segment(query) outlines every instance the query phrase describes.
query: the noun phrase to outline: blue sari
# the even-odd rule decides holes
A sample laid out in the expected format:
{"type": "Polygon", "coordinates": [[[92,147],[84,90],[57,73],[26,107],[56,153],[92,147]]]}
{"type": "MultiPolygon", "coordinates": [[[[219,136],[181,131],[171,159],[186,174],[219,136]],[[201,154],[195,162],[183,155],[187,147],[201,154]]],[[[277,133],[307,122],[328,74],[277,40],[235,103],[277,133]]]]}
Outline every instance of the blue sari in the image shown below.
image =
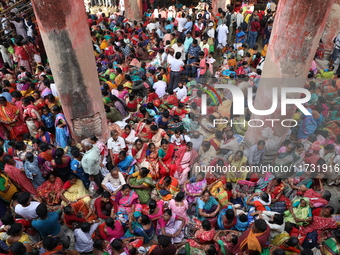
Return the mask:
{"type": "MultiPolygon", "coordinates": [[[[322,122],[322,120],[319,120],[321,117],[317,120],[314,119],[312,115],[304,115],[299,127],[298,134],[298,139],[303,139],[307,138],[310,134],[314,133],[314,132],[318,127],[319,122],[322,122]],[[317,122],[318,120],[318,124],[317,122]]],[[[310,114],[312,114],[312,110],[311,109],[307,109],[310,114]]]]}
{"type": "Polygon", "coordinates": [[[133,174],[135,169],[135,164],[136,160],[130,155],[127,155],[125,159],[117,164],[118,169],[124,173],[130,174],[133,174]],[[127,173],[127,171],[130,166],[130,171],[127,173]]]}
{"type": "Polygon", "coordinates": [[[67,124],[66,118],[65,117],[62,113],[58,113],[56,116],[55,122],[56,132],[56,145],[59,147],[64,148],[68,145],[67,143],[70,136],[69,131],[67,124]],[[66,124],[65,126],[60,128],[60,127],[57,126],[61,123],[59,122],[66,124]]]}
{"type": "Polygon", "coordinates": [[[152,223],[149,230],[144,230],[141,224],[136,221],[132,222],[132,228],[134,232],[132,234],[128,229],[124,236],[124,238],[128,238],[138,236],[143,236],[144,240],[145,243],[149,243],[154,237],[155,233],[154,226],[152,223]]]}

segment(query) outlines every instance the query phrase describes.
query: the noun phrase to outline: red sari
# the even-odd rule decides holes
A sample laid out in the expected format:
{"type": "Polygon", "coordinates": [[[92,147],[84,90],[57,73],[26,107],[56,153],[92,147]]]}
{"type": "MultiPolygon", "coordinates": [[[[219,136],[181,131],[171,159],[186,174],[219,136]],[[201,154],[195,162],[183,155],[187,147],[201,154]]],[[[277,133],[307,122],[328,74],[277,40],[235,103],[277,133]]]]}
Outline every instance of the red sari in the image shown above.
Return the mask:
{"type": "Polygon", "coordinates": [[[163,163],[164,164],[159,163],[159,172],[161,177],[169,176],[173,176],[177,168],[177,165],[172,163],[173,157],[175,150],[175,146],[171,144],[169,144],[168,147],[168,149],[165,155],[166,156],[161,157],[160,154],[160,153],[164,152],[162,148],[160,149],[159,150],[159,157],[163,159],[162,160],[163,163]],[[163,164],[165,165],[168,167],[169,171],[169,173],[168,174],[166,168],[164,168],[163,164]]]}
{"type": "MultiPolygon", "coordinates": [[[[6,106],[0,106],[0,120],[3,121],[13,121],[19,113],[19,109],[14,105],[8,102],[7,101],[6,106]]],[[[12,139],[13,139],[17,140],[18,138],[13,128],[17,123],[12,123],[14,124],[3,124],[8,131],[9,131],[10,137],[12,139]]]]}
{"type": "Polygon", "coordinates": [[[277,199],[277,203],[278,201],[282,201],[286,202],[286,207],[288,210],[291,206],[291,200],[284,196],[282,191],[284,190],[284,183],[279,184],[278,186],[274,186],[272,181],[268,186],[268,190],[274,190],[271,193],[271,198],[273,199],[277,199]],[[280,192],[282,194],[279,196],[280,192]]]}
{"type": "Polygon", "coordinates": [[[37,195],[37,192],[32,183],[30,179],[28,179],[24,172],[14,166],[7,164],[6,164],[4,168],[4,170],[10,178],[12,180],[18,184],[23,188],[21,189],[30,193],[30,194],[37,195]]]}
{"type": "Polygon", "coordinates": [[[142,149],[138,151],[133,147],[131,151],[132,155],[135,159],[137,164],[141,164],[146,158],[146,154],[148,146],[146,143],[144,143],[142,149]]]}

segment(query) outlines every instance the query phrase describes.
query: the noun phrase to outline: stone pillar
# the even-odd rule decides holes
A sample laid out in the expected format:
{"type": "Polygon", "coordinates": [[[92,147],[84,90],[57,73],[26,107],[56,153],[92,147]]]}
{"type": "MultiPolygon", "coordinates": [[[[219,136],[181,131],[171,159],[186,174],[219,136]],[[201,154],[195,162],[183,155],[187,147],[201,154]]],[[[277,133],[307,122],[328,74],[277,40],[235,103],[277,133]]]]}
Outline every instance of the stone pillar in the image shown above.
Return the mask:
{"type": "Polygon", "coordinates": [[[143,15],[142,0],[124,0],[125,8],[125,17],[132,21],[136,20],[138,21],[142,19],[143,15]]]}
{"type": "Polygon", "coordinates": [[[332,51],[334,47],[333,39],[340,33],[340,0],[335,0],[334,3],[331,8],[330,14],[328,17],[324,31],[322,36],[322,40],[325,48],[325,55],[329,56],[329,55],[332,51]]]}
{"type": "MultiPolygon", "coordinates": [[[[254,105],[255,109],[262,110],[267,110],[271,108],[272,102],[272,88],[276,87],[280,88],[291,87],[303,88],[309,70],[329,13],[334,0],[299,0],[295,1],[287,0],[280,0],[270,41],[262,75],[254,105]]],[[[294,105],[288,105],[286,116],[282,116],[280,106],[280,98],[277,109],[271,116],[257,116],[252,114],[251,119],[259,119],[264,121],[264,127],[249,127],[245,136],[246,148],[262,139],[267,142],[266,148],[268,153],[276,153],[277,149],[285,138],[290,128],[288,127],[283,127],[279,121],[275,121],[273,127],[271,122],[265,121],[265,119],[277,119],[281,121],[285,119],[292,119],[296,109],[294,105]]],[[[292,93],[290,98],[298,98],[302,95],[292,93]]],[[[289,125],[287,121],[284,125],[289,125]]]]}
{"type": "Polygon", "coordinates": [[[89,29],[86,19],[84,4],[83,0],[64,0],[60,1],[50,0],[33,0],[32,3],[34,10],[53,74],[65,115],[73,137],[78,141],[89,136],[89,135],[94,134],[104,139],[108,139],[108,127],[101,94],[100,87],[89,29]]]}

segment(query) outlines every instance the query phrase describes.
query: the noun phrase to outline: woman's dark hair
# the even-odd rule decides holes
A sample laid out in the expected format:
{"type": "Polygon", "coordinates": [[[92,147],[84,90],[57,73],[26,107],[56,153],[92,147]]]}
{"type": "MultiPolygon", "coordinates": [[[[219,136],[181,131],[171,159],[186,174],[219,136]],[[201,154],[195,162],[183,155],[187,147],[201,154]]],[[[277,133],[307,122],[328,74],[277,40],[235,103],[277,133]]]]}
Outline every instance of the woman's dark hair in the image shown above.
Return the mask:
{"type": "Polygon", "coordinates": [[[141,171],[141,175],[145,177],[146,176],[149,174],[150,170],[145,167],[142,167],[140,171],[141,171]]]}
{"type": "Polygon", "coordinates": [[[44,133],[46,132],[46,128],[43,126],[41,126],[37,129],[40,130],[44,133]]]}
{"type": "Polygon", "coordinates": [[[161,145],[168,144],[169,144],[168,140],[164,139],[161,140],[161,145]]]}
{"type": "Polygon", "coordinates": [[[115,229],[115,224],[114,226],[115,222],[114,219],[111,217],[107,217],[105,220],[105,224],[113,230],[115,229]]]}
{"type": "Polygon", "coordinates": [[[214,245],[210,245],[206,253],[208,255],[217,255],[217,251],[214,245]]]}
{"type": "Polygon", "coordinates": [[[78,179],[78,176],[76,174],[72,173],[70,174],[68,179],[71,180],[78,179]]]}
{"type": "Polygon", "coordinates": [[[150,149],[154,146],[156,145],[154,143],[150,143],[148,146],[148,149],[150,149]]]}
{"type": "Polygon", "coordinates": [[[54,105],[52,108],[52,112],[60,113],[61,111],[61,107],[57,105],[54,105]]]}
{"type": "Polygon", "coordinates": [[[22,228],[22,224],[20,223],[15,223],[10,226],[12,227],[7,230],[7,234],[11,236],[15,236],[19,234],[21,232],[22,228]]]}
{"type": "Polygon", "coordinates": [[[152,199],[149,201],[149,210],[150,214],[152,214],[157,206],[157,204],[156,200],[152,199]]]}
{"type": "Polygon", "coordinates": [[[136,146],[137,144],[138,143],[144,144],[144,142],[140,139],[136,139],[134,143],[136,146]]]}
{"type": "Polygon", "coordinates": [[[171,216],[172,216],[172,212],[171,209],[168,209],[164,210],[163,214],[167,214],[171,216]]]}
{"type": "Polygon", "coordinates": [[[211,194],[209,190],[204,190],[202,194],[202,196],[206,194],[210,194],[208,195],[211,196],[211,194]]]}
{"type": "Polygon", "coordinates": [[[103,251],[103,248],[104,240],[95,240],[93,245],[93,249],[94,248],[100,251],[103,251]]]}
{"type": "Polygon", "coordinates": [[[127,155],[126,151],[122,150],[124,151],[120,151],[119,154],[121,156],[126,157],[127,155]]]}
{"type": "Polygon", "coordinates": [[[326,190],[324,190],[322,194],[322,198],[323,198],[328,201],[330,201],[331,195],[330,191],[326,190]]]}
{"type": "Polygon", "coordinates": [[[62,148],[58,148],[55,153],[55,161],[56,165],[62,165],[62,157],[63,157],[65,152],[64,151],[62,148]]]}
{"type": "Polygon", "coordinates": [[[170,184],[172,180],[173,179],[169,176],[166,176],[163,181],[163,184],[170,184]]]}
{"type": "Polygon", "coordinates": [[[182,191],[178,193],[177,194],[174,199],[176,202],[182,202],[185,196],[185,193],[182,191]]]}
{"type": "Polygon", "coordinates": [[[95,142],[99,141],[98,140],[98,139],[95,135],[91,135],[90,134],[89,139],[95,142]]]}
{"type": "Polygon", "coordinates": [[[24,244],[20,242],[14,242],[10,247],[9,249],[13,255],[19,255],[26,254],[26,248],[24,244]]]}
{"type": "Polygon", "coordinates": [[[327,206],[323,209],[328,209],[332,215],[334,212],[334,207],[333,207],[329,205],[327,206]]]}
{"type": "Polygon", "coordinates": [[[59,244],[59,240],[50,236],[48,236],[43,239],[43,246],[46,250],[50,251],[56,248],[59,244]]]}
{"type": "Polygon", "coordinates": [[[69,205],[65,207],[64,206],[63,210],[65,214],[70,215],[72,214],[72,207],[69,205]]]}
{"type": "Polygon", "coordinates": [[[232,223],[235,218],[235,214],[233,209],[227,209],[225,214],[227,221],[227,223],[232,223]]]}
{"type": "Polygon", "coordinates": [[[202,222],[202,226],[205,231],[207,231],[211,230],[212,225],[211,224],[208,220],[203,220],[202,222]]]}
{"type": "Polygon", "coordinates": [[[141,217],[141,221],[142,225],[146,225],[151,223],[149,222],[151,222],[149,217],[147,215],[143,215],[142,213],[141,217]]]}
{"type": "Polygon", "coordinates": [[[122,190],[121,188],[122,191],[128,189],[132,190],[131,189],[131,186],[129,184],[126,184],[122,185],[122,190]]]}
{"type": "MultiPolygon", "coordinates": [[[[286,254],[284,250],[282,248],[278,248],[274,250],[272,254],[273,255],[285,255],[286,254]]],[[[304,254],[302,253],[303,251],[299,254],[304,254]]]]}

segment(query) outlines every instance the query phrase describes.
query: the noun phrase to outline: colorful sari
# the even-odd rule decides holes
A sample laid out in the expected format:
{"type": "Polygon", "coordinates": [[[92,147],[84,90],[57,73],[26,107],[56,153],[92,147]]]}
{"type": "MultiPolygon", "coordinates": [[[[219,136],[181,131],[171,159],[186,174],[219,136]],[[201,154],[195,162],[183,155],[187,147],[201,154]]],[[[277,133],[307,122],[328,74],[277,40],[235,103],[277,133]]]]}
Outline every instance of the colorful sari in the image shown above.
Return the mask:
{"type": "Polygon", "coordinates": [[[18,66],[23,66],[25,67],[27,72],[31,72],[32,74],[32,71],[29,60],[30,60],[30,58],[29,54],[25,48],[24,46],[15,46],[14,48],[15,52],[14,54],[17,58],[18,66]]]}
{"type": "MultiPolygon", "coordinates": [[[[19,113],[20,112],[18,108],[14,105],[8,102],[7,101],[6,106],[0,106],[0,120],[3,121],[13,121],[19,113]]],[[[4,126],[8,131],[10,135],[10,138],[13,139],[18,140],[18,137],[14,131],[14,129],[13,127],[18,123],[14,123],[12,124],[3,124],[4,126]]]]}
{"type": "Polygon", "coordinates": [[[139,135],[141,140],[144,142],[148,142],[150,140],[152,136],[150,135],[151,133],[150,125],[145,125],[147,124],[143,122],[139,122],[137,125],[136,130],[136,135],[139,135]]]}
{"type": "Polygon", "coordinates": [[[136,186],[140,185],[145,184],[149,187],[145,189],[136,189],[135,191],[137,194],[139,198],[141,204],[147,204],[151,197],[151,191],[154,186],[153,180],[152,179],[150,175],[147,176],[142,178],[143,177],[136,177],[130,178],[130,184],[136,186]]]}
{"type": "Polygon", "coordinates": [[[338,255],[340,252],[340,244],[334,239],[336,238],[330,238],[326,240],[322,243],[322,244],[320,248],[322,254],[327,255],[338,255]]]}
{"type": "Polygon", "coordinates": [[[60,191],[61,191],[63,187],[63,183],[61,179],[58,177],[56,177],[55,182],[56,183],[51,183],[49,180],[45,181],[42,185],[37,188],[38,197],[42,198],[43,202],[44,200],[47,205],[55,205],[60,204],[61,200],[60,195],[60,191]]]}
{"type": "MultiPolygon", "coordinates": [[[[138,151],[133,147],[131,151],[131,155],[133,156],[136,161],[136,164],[140,165],[140,167],[148,166],[149,165],[146,161],[146,155],[148,147],[149,146],[145,143],[144,142],[142,149],[141,149],[138,151]]],[[[151,171],[151,170],[149,167],[148,169],[151,171]]]]}
{"type": "Polygon", "coordinates": [[[134,232],[132,233],[128,230],[123,237],[128,238],[136,236],[142,236],[144,239],[144,243],[148,243],[152,240],[153,240],[155,236],[155,231],[154,226],[152,223],[149,230],[144,230],[143,226],[139,223],[137,221],[133,221],[135,222],[132,222],[132,228],[134,232]]]}
{"type": "Polygon", "coordinates": [[[299,230],[300,244],[302,244],[308,233],[310,233],[316,230],[317,231],[318,239],[319,240],[323,238],[327,238],[331,237],[332,233],[331,233],[330,229],[337,229],[337,224],[336,220],[332,217],[330,218],[326,218],[313,215],[313,220],[310,225],[304,227],[300,227],[299,230]]]}
{"type": "MultiPolygon", "coordinates": [[[[299,205],[297,207],[295,206],[294,205],[294,203],[299,201],[301,200],[294,201],[293,205],[294,207],[293,210],[295,216],[299,219],[308,219],[310,214],[311,214],[311,209],[309,205],[309,199],[307,198],[301,198],[306,202],[306,206],[304,207],[303,208],[299,202],[299,205]]],[[[289,222],[295,224],[299,226],[307,225],[310,223],[308,222],[296,222],[289,210],[285,211],[285,222],[289,222]]]]}
{"type": "Polygon", "coordinates": [[[212,226],[211,230],[207,231],[202,228],[201,228],[195,232],[195,234],[194,238],[197,239],[198,239],[199,243],[193,239],[188,239],[188,242],[191,248],[197,248],[201,249],[202,248],[202,244],[208,244],[213,242],[213,239],[216,233],[216,231],[212,226]]]}
{"type": "MultiPolygon", "coordinates": [[[[205,213],[210,214],[216,210],[219,203],[217,201],[214,197],[210,196],[209,200],[204,204],[203,211],[205,213]]],[[[209,220],[212,224],[212,225],[216,225],[212,223],[216,223],[217,219],[217,217],[206,218],[202,216],[199,213],[199,209],[197,205],[196,207],[196,214],[197,218],[201,221],[205,220],[209,220]]]]}
{"type": "MultiPolygon", "coordinates": [[[[182,221],[176,219],[177,214],[172,214],[172,215],[169,220],[165,222],[165,233],[168,234],[175,234],[179,229],[181,227],[182,221]]],[[[178,236],[172,237],[171,240],[172,243],[180,243],[184,238],[184,228],[183,228],[178,236]]],[[[161,218],[157,221],[156,234],[158,235],[162,235],[160,220],[164,222],[164,219],[162,218],[161,218]]]]}
{"type": "Polygon", "coordinates": [[[162,185],[164,182],[164,178],[166,177],[164,177],[158,182],[160,183],[156,183],[156,187],[162,199],[162,200],[167,201],[171,200],[173,197],[174,196],[180,191],[178,187],[179,185],[177,178],[171,177],[171,182],[167,189],[161,188],[160,185],[162,185]]]}
{"type": "Polygon", "coordinates": [[[135,167],[135,165],[134,165],[136,161],[132,156],[128,155],[127,155],[125,159],[117,164],[117,166],[121,172],[128,174],[131,174],[134,173],[135,167]],[[130,166],[130,170],[129,173],[127,171],[130,166]]]}
{"type": "MultiPolygon", "coordinates": [[[[303,117],[302,121],[300,122],[300,126],[298,132],[298,139],[304,139],[306,138],[316,130],[318,126],[316,121],[313,117],[312,115],[306,115],[301,116],[303,117]]],[[[307,109],[311,114],[312,114],[312,110],[311,109],[307,109]]]]}
{"type": "Polygon", "coordinates": [[[265,190],[268,185],[275,177],[272,173],[268,172],[266,172],[265,175],[258,180],[255,187],[257,187],[255,188],[262,191],[266,191],[265,190]]]}
{"type": "Polygon", "coordinates": [[[186,146],[182,146],[176,153],[175,151],[175,156],[177,156],[175,163],[177,167],[177,169],[174,175],[179,181],[179,184],[182,185],[187,180],[188,174],[190,171],[190,166],[192,166],[195,160],[198,156],[198,154],[195,149],[191,148],[191,150],[187,152],[186,146]]]}
{"type": "Polygon", "coordinates": [[[138,198],[138,196],[136,192],[132,190],[131,190],[128,196],[121,196],[123,197],[119,199],[118,204],[118,212],[120,212],[126,215],[127,217],[132,211],[132,207],[134,203],[136,205],[135,208],[136,211],[142,208],[141,207],[141,206],[135,203],[138,198]]]}
{"type": "Polygon", "coordinates": [[[167,166],[169,170],[169,173],[167,173],[167,171],[164,166],[160,163],[159,164],[159,172],[161,177],[169,176],[167,175],[173,176],[175,172],[177,167],[176,164],[171,163],[173,159],[173,157],[175,150],[175,146],[172,144],[170,144],[169,143],[167,152],[164,152],[164,151],[161,147],[158,152],[158,156],[163,159],[162,160],[163,164],[167,166]]]}
{"type": "MultiPolygon", "coordinates": [[[[64,194],[63,194],[66,199],[70,201],[75,201],[76,199],[80,199],[84,201],[85,203],[89,204],[91,199],[90,196],[84,186],[83,182],[79,179],[77,179],[76,183],[66,190],[64,194]]],[[[63,202],[62,200],[62,205],[65,206],[67,205],[64,200],[63,202]]]]}
{"type": "Polygon", "coordinates": [[[53,138],[52,134],[46,131],[44,135],[42,136],[41,137],[38,133],[36,136],[36,138],[40,139],[39,140],[48,144],[53,144],[53,138]]]}
{"type": "MultiPolygon", "coordinates": [[[[190,183],[186,184],[186,190],[191,194],[199,194],[204,190],[207,185],[207,182],[205,178],[202,181],[190,183]]],[[[195,196],[191,196],[187,195],[186,198],[189,203],[190,204],[195,202],[197,197],[195,196]]]]}
{"type": "MultiPolygon", "coordinates": [[[[89,204],[88,204],[83,200],[79,200],[78,202],[71,204],[71,206],[74,210],[75,215],[79,215],[79,214],[84,218],[88,215],[90,211],[89,210],[89,204]]],[[[87,222],[91,222],[93,220],[97,219],[97,215],[93,213],[86,219],[87,222]]],[[[72,225],[69,224],[65,221],[64,221],[67,226],[72,229],[72,225]]]]}
{"type": "Polygon", "coordinates": [[[147,160],[148,164],[148,168],[150,171],[151,178],[155,180],[159,178],[160,177],[159,168],[159,164],[158,151],[157,149],[153,152],[152,153],[149,149],[147,152],[148,159],[147,160]]]}
{"type": "Polygon", "coordinates": [[[64,148],[68,145],[67,143],[70,136],[69,130],[65,116],[61,113],[58,113],[56,116],[55,120],[56,136],[56,143],[58,147],[64,148]],[[61,128],[57,126],[62,123],[63,124],[65,124],[65,126],[61,128]]]}

